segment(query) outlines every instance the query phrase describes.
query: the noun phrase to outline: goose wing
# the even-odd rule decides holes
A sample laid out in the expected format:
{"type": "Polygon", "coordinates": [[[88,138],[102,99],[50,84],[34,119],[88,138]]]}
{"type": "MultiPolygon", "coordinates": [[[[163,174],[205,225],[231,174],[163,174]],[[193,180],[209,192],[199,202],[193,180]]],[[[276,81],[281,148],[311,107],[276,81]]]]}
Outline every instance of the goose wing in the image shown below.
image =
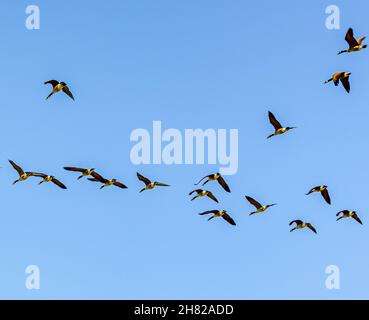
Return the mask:
{"type": "Polygon", "coordinates": [[[62,90],[63,90],[63,92],[69,96],[72,100],[74,100],[74,96],[73,95],[69,89],[68,86],[64,86],[62,90]]]}
{"type": "Polygon", "coordinates": [[[358,42],[354,37],[353,30],[352,28],[349,28],[346,34],[345,39],[349,45],[350,48],[354,47],[360,44],[358,42]]]}
{"type": "Polygon", "coordinates": [[[59,84],[59,81],[55,80],[51,80],[44,82],[45,86],[46,84],[50,84],[54,87],[53,88],[59,84]]]}
{"type": "Polygon", "coordinates": [[[276,132],[277,130],[282,128],[282,126],[278,120],[276,118],[273,113],[269,111],[268,114],[270,123],[272,124],[275,129],[276,132]]]}
{"type": "Polygon", "coordinates": [[[139,173],[138,172],[136,173],[139,180],[145,183],[145,185],[147,185],[151,183],[151,181],[147,178],[143,176],[139,173]]]}
{"type": "Polygon", "coordinates": [[[17,165],[14,161],[10,160],[9,161],[12,166],[17,172],[20,176],[23,174],[24,174],[24,172],[22,168],[17,165]]]}
{"type": "Polygon", "coordinates": [[[230,192],[231,192],[231,191],[228,185],[225,181],[223,177],[221,176],[219,176],[217,180],[220,185],[222,186],[225,191],[230,192]]]}
{"type": "Polygon", "coordinates": [[[86,171],[86,170],[85,168],[69,167],[64,167],[65,170],[69,171],[80,172],[82,173],[86,171]]]}
{"type": "Polygon", "coordinates": [[[323,197],[328,204],[331,204],[331,201],[329,193],[327,189],[324,189],[321,193],[323,197]]]}
{"type": "Polygon", "coordinates": [[[114,185],[120,188],[126,189],[127,187],[127,186],[120,182],[117,181],[113,183],[114,185]]]}
{"type": "Polygon", "coordinates": [[[245,196],[248,201],[257,209],[261,208],[262,206],[261,204],[251,197],[247,196],[245,196]]]}
{"type": "Polygon", "coordinates": [[[67,189],[67,187],[61,182],[57,179],[56,178],[52,178],[52,180],[51,180],[54,184],[63,189],[67,189]]]}
{"type": "Polygon", "coordinates": [[[224,220],[225,220],[232,225],[236,225],[235,221],[231,218],[231,216],[226,213],[225,212],[222,216],[224,220]]]}

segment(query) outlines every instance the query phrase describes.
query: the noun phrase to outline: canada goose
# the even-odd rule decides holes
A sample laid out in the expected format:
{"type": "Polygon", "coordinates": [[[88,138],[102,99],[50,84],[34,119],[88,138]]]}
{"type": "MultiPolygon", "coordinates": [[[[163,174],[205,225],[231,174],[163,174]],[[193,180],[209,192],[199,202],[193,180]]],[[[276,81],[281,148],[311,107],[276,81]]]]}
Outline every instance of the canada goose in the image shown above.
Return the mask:
{"type": "Polygon", "coordinates": [[[311,189],[306,195],[310,195],[311,193],[320,192],[322,196],[329,205],[331,204],[331,201],[330,196],[328,191],[328,187],[325,185],[323,186],[318,186],[311,189]]]}
{"type": "Polygon", "coordinates": [[[275,132],[267,137],[267,139],[271,138],[271,137],[283,134],[291,130],[297,128],[295,127],[282,127],[282,126],[278,120],[275,117],[273,113],[269,111],[268,114],[270,123],[272,124],[275,129],[275,132]]]}
{"type": "Polygon", "coordinates": [[[52,182],[59,187],[63,189],[67,189],[67,187],[57,179],[54,176],[48,175],[41,173],[35,173],[34,176],[36,177],[40,177],[44,179],[38,183],[39,185],[45,182],[52,182]]]}
{"type": "Polygon", "coordinates": [[[78,180],[82,178],[83,177],[88,176],[92,174],[93,171],[94,173],[95,168],[87,169],[83,168],[71,167],[64,167],[64,169],[68,171],[81,172],[82,174],[77,178],[78,180]]]}
{"type": "Polygon", "coordinates": [[[190,192],[189,195],[191,195],[196,192],[196,196],[195,196],[190,200],[192,201],[199,197],[202,197],[206,196],[213,200],[214,201],[218,203],[218,202],[217,198],[213,195],[211,191],[201,189],[197,189],[190,192]]]}
{"type": "Polygon", "coordinates": [[[296,223],[296,226],[292,229],[289,231],[291,232],[297,229],[301,229],[306,227],[313,231],[316,235],[317,233],[317,232],[315,228],[309,223],[304,223],[303,221],[299,220],[294,220],[289,223],[289,227],[290,226],[294,223],[296,223]]]}
{"type": "Polygon", "coordinates": [[[99,174],[94,171],[91,174],[93,178],[88,178],[89,181],[98,182],[102,183],[103,185],[99,188],[101,189],[108,186],[114,185],[120,188],[122,188],[124,189],[128,187],[123,184],[115,179],[113,179],[109,180],[104,178],[99,174]]]}
{"type": "Polygon", "coordinates": [[[335,86],[338,86],[340,80],[347,93],[351,92],[350,91],[350,86],[349,77],[351,74],[351,72],[335,72],[337,73],[333,74],[332,78],[329,79],[325,81],[325,84],[330,83],[328,82],[333,81],[335,86]]]}
{"type": "Polygon", "coordinates": [[[236,225],[235,221],[229,216],[226,210],[209,210],[211,211],[207,211],[200,213],[199,214],[199,215],[214,214],[208,220],[208,221],[214,218],[221,217],[225,220],[232,225],[236,225]]]}
{"type": "Polygon", "coordinates": [[[208,179],[202,184],[203,186],[206,184],[210,181],[215,181],[215,180],[222,186],[225,191],[230,192],[232,192],[231,191],[228,185],[225,181],[221,174],[220,173],[216,173],[214,174],[208,175],[204,177],[197,183],[194,185],[199,185],[204,179],[208,179]]]}
{"type": "Polygon", "coordinates": [[[344,210],[339,212],[335,215],[338,217],[336,221],[337,221],[343,218],[347,218],[351,217],[357,221],[358,223],[363,224],[359,217],[358,216],[356,212],[357,211],[354,211],[344,210]],[[342,213],[342,214],[339,218],[338,216],[342,213]]]}
{"type": "Polygon", "coordinates": [[[157,186],[170,186],[170,185],[159,182],[152,182],[147,178],[143,176],[137,172],[137,176],[140,181],[144,182],[145,186],[146,187],[142,189],[141,188],[140,193],[146,190],[151,190],[155,188],[157,186]]]}
{"type": "Polygon", "coordinates": [[[246,199],[258,210],[255,211],[250,213],[250,215],[256,214],[257,213],[261,213],[265,211],[269,208],[276,205],[277,204],[264,205],[264,206],[262,205],[258,202],[252,198],[246,195],[246,199]]]}
{"type": "Polygon", "coordinates": [[[363,39],[364,41],[366,37],[363,37],[356,40],[353,33],[353,29],[351,28],[349,28],[346,34],[345,39],[349,46],[349,49],[340,51],[339,50],[338,55],[339,55],[343,53],[349,53],[362,50],[363,49],[367,47],[367,45],[362,45],[363,39]]]}
{"type": "Polygon", "coordinates": [[[20,181],[23,181],[27,179],[32,176],[35,176],[39,173],[31,172],[24,172],[22,168],[17,165],[16,163],[11,160],[9,160],[9,161],[12,166],[17,172],[19,175],[19,179],[14,181],[13,184],[15,184],[20,181]]]}
{"type": "Polygon", "coordinates": [[[51,84],[53,87],[52,92],[48,95],[46,99],[50,98],[53,94],[58,92],[62,90],[65,94],[67,94],[73,101],[74,99],[74,98],[67,85],[65,82],[60,82],[56,80],[50,80],[48,81],[47,81],[43,84],[51,84]]]}

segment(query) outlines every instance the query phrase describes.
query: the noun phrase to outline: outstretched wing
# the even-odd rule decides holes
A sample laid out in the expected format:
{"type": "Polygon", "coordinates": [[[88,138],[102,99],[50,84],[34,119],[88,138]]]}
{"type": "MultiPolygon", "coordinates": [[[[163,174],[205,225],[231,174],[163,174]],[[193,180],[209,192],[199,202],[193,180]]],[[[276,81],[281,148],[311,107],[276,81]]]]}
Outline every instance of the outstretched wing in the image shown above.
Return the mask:
{"type": "Polygon", "coordinates": [[[50,84],[54,87],[53,88],[59,84],[59,81],[55,80],[50,80],[43,83],[46,84],[50,84]]]}
{"type": "Polygon", "coordinates": [[[69,96],[72,100],[74,100],[74,96],[73,95],[67,86],[64,86],[62,90],[63,90],[63,92],[69,96]]]}
{"type": "Polygon", "coordinates": [[[254,206],[257,208],[255,209],[258,209],[262,207],[262,205],[258,202],[252,198],[246,195],[247,196],[245,196],[248,201],[254,206]]]}
{"type": "Polygon", "coordinates": [[[363,224],[361,220],[356,213],[353,215],[352,214],[352,218],[356,220],[358,223],[363,224]]]}
{"type": "Polygon", "coordinates": [[[225,212],[222,216],[224,220],[225,220],[232,225],[236,225],[235,221],[226,213],[225,212]]]}
{"type": "Polygon", "coordinates": [[[51,180],[54,184],[63,189],[67,189],[67,187],[61,182],[57,179],[56,178],[52,178],[52,180],[51,180]]]}
{"type": "Polygon", "coordinates": [[[331,204],[331,201],[329,193],[327,189],[324,189],[321,193],[323,197],[328,204],[331,204]]]}
{"type": "Polygon", "coordinates": [[[315,233],[317,234],[317,232],[315,228],[309,223],[308,222],[307,227],[315,233]]]}
{"type": "Polygon", "coordinates": [[[350,48],[354,47],[358,45],[359,45],[355,38],[354,39],[353,30],[352,28],[349,28],[346,34],[345,39],[349,45],[350,48]]]}
{"type": "Polygon", "coordinates": [[[290,226],[294,223],[296,223],[296,225],[300,225],[304,223],[303,222],[302,220],[294,220],[290,222],[289,225],[290,226]]]}
{"type": "Polygon", "coordinates": [[[208,211],[204,211],[206,212],[199,213],[199,215],[214,214],[216,214],[220,211],[216,210],[210,210],[208,211]]]}
{"type": "Polygon", "coordinates": [[[80,172],[82,173],[86,171],[87,170],[83,168],[71,167],[64,167],[65,170],[69,171],[80,172]]]}
{"type": "Polygon", "coordinates": [[[9,160],[10,163],[13,167],[18,173],[21,177],[22,174],[24,174],[24,172],[21,167],[19,167],[16,163],[11,160],[9,160]]]}
{"type": "Polygon", "coordinates": [[[128,187],[126,186],[122,183],[117,181],[113,183],[114,185],[120,188],[126,189],[128,187]]]}
{"type": "Polygon", "coordinates": [[[218,203],[218,201],[216,197],[209,191],[207,195],[209,198],[218,203]]]}
{"type": "Polygon", "coordinates": [[[104,178],[99,174],[95,172],[92,172],[91,175],[93,176],[94,180],[89,179],[89,180],[94,181],[98,181],[102,183],[106,183],[107,181],[108,180],[104,178]]]}
{"type": "Polygon", "coordinates": [[[340,80],[343,86],[347,92],[348,94],[350,91],[350,85],[349,78],[347,77],[343,77],[345,78],[341,78],[340,80]]]}
{"type": "Polygon", "coordinates": [[[163,183],[159,182],[155,182],[155,185],[158,186],[170,186],[170,185],[163,183]]]}
{"type": "Polygon", "coordinates": [[[196,189],[192,191],[188,194],[191,195],[196,192],[197,193],[201,192],[203,190],[199,189],[196,189]]]}
{"type": "Polygon", "coordinates": [[[29,176],[38,177],[44,178],[48,176],[47,175],[42,173],[32,172],[27,172],[25,173],[29,176]]]}
{"type": "Polygon", "coordinates": [[[273,113],[269,111],[268,114],[270,123],[272,124],[276,131],[277,131],[277,130],[282,128],[282,125],[280,123],[275,117],[273,113]]]}
{"type": "Polygon", "coordinates": [[[227,184],[222,176],[219,176],[217,180],[220,185],[222,186],[225,191],[230,192],[231,192],[229,187],[228,184],[227,184]]]}
{"type": "Polygon", "coordinates": [[[136,173],[139,180],[145,183],[145,185],[147,185],[151,183],[151,181],[147,178],[143,176],[137,172],[138,173],[136,173]]]}

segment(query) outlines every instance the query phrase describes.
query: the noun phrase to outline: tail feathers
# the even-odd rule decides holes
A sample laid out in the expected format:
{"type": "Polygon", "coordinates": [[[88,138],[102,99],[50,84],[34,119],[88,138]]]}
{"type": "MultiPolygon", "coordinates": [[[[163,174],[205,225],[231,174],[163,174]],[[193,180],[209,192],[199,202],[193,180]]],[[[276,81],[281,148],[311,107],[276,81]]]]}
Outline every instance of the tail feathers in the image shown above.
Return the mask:
{"type": "Polygon", "coordinates": [[[367,45],[363,45],[362,48],[367,48],[367,45]]]}

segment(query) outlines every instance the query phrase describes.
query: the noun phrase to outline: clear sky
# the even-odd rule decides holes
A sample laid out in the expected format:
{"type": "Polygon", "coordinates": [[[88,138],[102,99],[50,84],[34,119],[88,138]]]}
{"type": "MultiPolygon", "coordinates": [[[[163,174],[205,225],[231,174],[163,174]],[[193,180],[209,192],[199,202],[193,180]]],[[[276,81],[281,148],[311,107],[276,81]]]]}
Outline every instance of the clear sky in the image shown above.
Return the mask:
{"type": "Polygon", "coordinates": [[[171,1],[167,0],[55,1],[38,0],[41,13],[41,30],[25,29],[25,8],[33,1],[5,0],[1,7],[0,132],[1,136],[0,169],[1,208],[0,213],[0,298],[48,299],[216,299],[314,299],[369,298],[369,264],[368,145],[367,141],[369,50],[337,57],[337,52],[347,46],[344,37],[348,27],[353,27],[357,36],[369,35],[368,1],[333,1],[341,10],[341,30],[327,30],[325,9],[332,1],[279,1],[203,0],[171,1]],[[215,182],[207,185],[221,201],[219,205],[205,198],[190,202],[188,194],[200,178],[218,170],[219,165],[133,165],[130,160],[130,133],[137,128],[151,129],[153,120],[161,120],[164,128],[239,129],[239,169],[236,175],[226,177],[233,193],[227,194],[215,182]],[[129,186],[126,190],[111,187],[99,191],[97,184],[84,180],[76,181],[77,174],[64,171],[63,166],[95,167],[101,174],[117,178],[129,186]],[[53,174],[68,186],[68,190],[61,190],[51,183],[38,186],[35,178],[12,186],[17,176],[7,159],[13,159],[25,169],[53,174]],[[273,130],[267,119],[267,110],[273,111],[282,124],[299,127],[283,136],[265,140],[273,130]],[[324,82],[336,71],[351,71],[351,94],[324,82]],[[64,94],[58,94],[45,101],[51,87],[42,84],[51,79],[66,81],[76,98],[75,103],[64,94]],[[201,211],[226,208],[238,224],[235,228],[219,218],[210,222],[197,214],[201,211]],[[139,194],[142,183],[136,180],[135,171],[173,186],[139,194]],[[27,265],[38,265],[41,272],[41,290],[28,290],[25,285],[27,265]],[[325,268],[329,265],[339,266],[341,290],[327,290],[325,268]],[[264,203],[279,203],[264,214],[249,217],[253,208],[244,198],[245,193],[264,203]],[[328,206],[319,195],[304,196],[310,188],[322,184],[329,185],[333,206],[328,206]],[[319,230],[317,235],[305,229],[290,233],[289,221],[298,218],[310,222],[319,230]],[[335,213],[344,209],[356,210],[363,221],[363,227],[350,218],[336,222],[335,213]]]}

